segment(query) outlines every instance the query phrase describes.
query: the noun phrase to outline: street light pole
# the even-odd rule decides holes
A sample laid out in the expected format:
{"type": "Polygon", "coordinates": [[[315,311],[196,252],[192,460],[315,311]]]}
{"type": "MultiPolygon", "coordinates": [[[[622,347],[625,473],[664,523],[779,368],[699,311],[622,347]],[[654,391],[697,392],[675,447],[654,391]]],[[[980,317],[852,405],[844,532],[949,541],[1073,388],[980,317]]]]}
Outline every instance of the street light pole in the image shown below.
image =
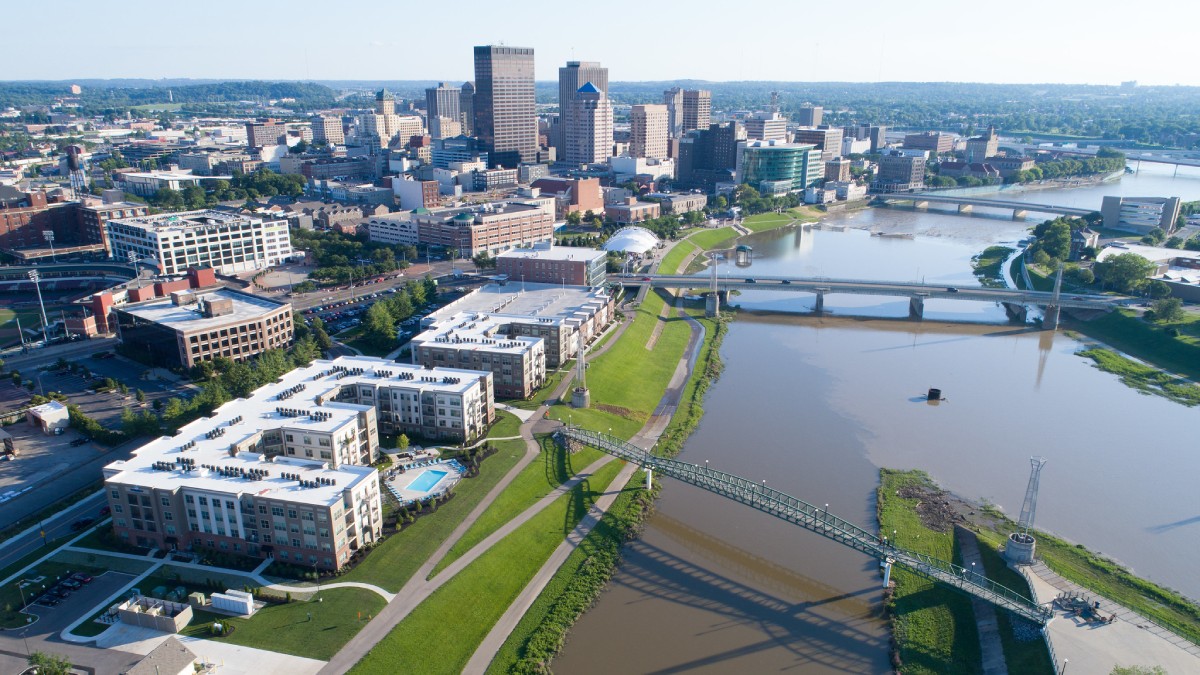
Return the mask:
{"type": "Polygon", "coordinates": [[[44,304],[40,290],[40,276],[38,270],[29,270],[28,277],[34,282],[38,297],[42,321],[42,328],[44,343],[49,343],[46,325],[47,321],[44,304]]]}

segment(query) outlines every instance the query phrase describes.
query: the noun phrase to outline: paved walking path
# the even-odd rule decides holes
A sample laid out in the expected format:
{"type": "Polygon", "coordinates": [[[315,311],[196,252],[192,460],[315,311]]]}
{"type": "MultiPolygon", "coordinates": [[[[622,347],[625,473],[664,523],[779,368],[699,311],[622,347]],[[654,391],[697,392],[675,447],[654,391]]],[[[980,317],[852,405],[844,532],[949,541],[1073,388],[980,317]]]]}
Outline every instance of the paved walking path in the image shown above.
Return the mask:
{"type": "MultiPolygon", "coordinates": [[[[1058,662],[1055,666],[1061,669],[1064,661],[1069,661],[1070,671],[1080,673],[1109,673],[1115,665],[1161,666],[1169,673],[1200,673],[1200,648],[1182,638],[1154,625],[1140,615],[1110,600],[1100,598],[1102,615],[1116,614],[1117,621],[1104,625],[1092,625],[1057,608],[1047,628],[1058,662]]],[[[1049,605],[1062,590],[1099,598],[1098,594],[1088,591],[1062,578],[1039,561],[1036,565],[1018,568],[1028,581],[1037,602],[1049,605]]]]}
{"type": "MultiPolygon", "coordinates": [[[[1008,673],[994,605],[972,595],[971,602],[979,635],[984,675],[1007,675],[1008,673]]],[[[953,530],[961,551],[963,568],[984,570],[983,563],[975,534],[957,524],[953,530]]]]}
{"type": "Polygon", "coordinates": [[[600,521],[632,477],[638,466],[628,463],[617,475],[609,487],[589,509],[587,513],[567,537],[555,550],[501,617],[476,650],[462,671],[467,674],[484,673],[513,630],[566,560],[600,521]]]}

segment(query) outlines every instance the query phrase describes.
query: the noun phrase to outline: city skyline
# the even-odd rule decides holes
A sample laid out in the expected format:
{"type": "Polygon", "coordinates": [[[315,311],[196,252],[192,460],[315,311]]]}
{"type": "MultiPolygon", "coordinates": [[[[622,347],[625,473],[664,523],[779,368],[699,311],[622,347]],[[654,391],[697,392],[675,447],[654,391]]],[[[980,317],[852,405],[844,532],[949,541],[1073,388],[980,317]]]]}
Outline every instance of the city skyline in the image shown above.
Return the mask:
{"type": "MultiPolygon", "coordinates": [[[[1106,0],[1081,13],[1072,7],[1022,0],[1010,3],[1002,14],[945,0],[913,0],[898,14],[894,5],[868,0],[845,15],[841,33],[806,33],[793,22],[763,20],[789,8],[761,0],[740,3],[736,14],[720,6],[689,5],[691,12],[618,0],[581,30],[554,34],[528,16],[544,16],[556,6],[539,0],[523,5],[520,15],[503,6],[468,1],[453,26],[406,31],[404,21],[413,15],[406,8],[383,6],[374,25],[398,27],[391,32],[323,31],[319,40],[303,39],[304,31],[315,29],[309,18],[326,12],[311,0],[260,3],[279,6],[274,29],[256,35],[259,42],[238,50],[215,49],[211,30],[179,31],[160,5],[133,0],[116,25],[108,9],[91,3],[65,2],[76,24],[103,28],[62,34],[61,42],[48,43],[42,31],[16,31],[9,44],[14,53],[38,55],[15,63],[6,76],[11,80],[146,79],[469,81],[472,77],[471,47],[491,44],[534,48],[537,52],[536,81],[555,81],[558,68],[570,60],[601,61],[612,71],[612,81],[627,81],[936,82],[1114,84],[1131,79],[1150,85],[1200,85],[1186,41],[1153,40],[1153,51],[1139,46],[1140,38],[1162,32],[1163,17],[1171,16],[1171,25],[1187,25],[1200,16],[1200,7],[1150,0],[1131,13],[1106,0]],[[671,50],[657,50],[654,60],[620,36],[623,29],[637,24],[658,26],[663,32],[646,46],[670,40],[671,50]],[[992,23],[993,39],[972,39],[979,25],[992,23]],[[141,36],[136,40],[114,39],[114,33],[141,36]],[[70,41],[78,50],[63,48],[70,41]]],[[[8,8],[13,25],[38,26],[46,15],[31,4],[8,8]]],[[[244,10],[242,3],[215,0],[198,19],[235,15],[244,10]]]]}

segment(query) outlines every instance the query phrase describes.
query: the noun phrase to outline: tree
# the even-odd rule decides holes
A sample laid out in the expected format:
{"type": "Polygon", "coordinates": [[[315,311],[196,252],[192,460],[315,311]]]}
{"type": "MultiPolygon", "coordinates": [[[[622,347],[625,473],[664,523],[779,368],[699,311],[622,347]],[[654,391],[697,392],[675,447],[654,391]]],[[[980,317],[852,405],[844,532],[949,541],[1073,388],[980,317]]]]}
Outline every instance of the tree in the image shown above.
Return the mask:
{"type": "Polygon", "coordinates": [[[1182,303],[1181,299],[1172,297],[1166,297],[1155,300],[1152,304],[1153,318],[1154,322],[1164,323],[1177,321],[1183,318],[1184,313],[1182,307],[1182,303]]]}
{"type": "Polygon", "coordinates": [[[402,433],[397,439],[396,448],[402,451],[407,450],[410,444],[410,440],[406,435],[402,433]]]}
{"type": "Polygon", "coordinates": [[[146,395],[141,389],[137,389],[135,394],[136,400],[140,403],[144,403],[146,399],[146,395]]]}
{"type": "Polygon", "coordinates": [[[1160,299],[1168,297],[1171,293],[1171,288],[1164,282],[1160,280],[1151,280],[1146,283],[1144,290],[1145,294],[1150,297],[1156,299],[1160,299]]]}
{"type": "Polygon", "coordinates": [[[1064,273],[1066,277],[1079,284],[1087,285],[1091,284],[1096,280],[1093,272],[1090,268],[1074,267],[1064,273]]]}
{"type": "Polygon", "coordinates": [[[1167,673],[1161,666],[1123,666],[1117,665],[1110,671],[1109,675],[1167,675],[1167,673]]]}
{"type": "Polygon", "coordinates": [[[1042,247],[1050,256],[1059,260],[1064,260],[1070,255],[1071,229],[1067,222],[1057,219],[1050,224],[1041,240],[1042,247]]]}
{"type": "Polygon", "coordinates": [[[580,212],[576,211],[571,211],[573,212],[568,213],[566,219],[567,223],[571,225],[576,226],[580,225],[582,221],[582,216],[580,212]]]}
{"type": "Polygon", "coordinates": [[[368,308],[363,325],[363,332],[365,339],[373,345],[381,349],[387,349],[394,345],[396,341],[395,327],[396,319],[390,314],[385,303],[377,303],[368,308]]]}
{"type": "Polygon", "coordinates": [[[1145,285],[1146,277],[1155,270],[1155,265],[1141,256],[1131,252],[1127,252],[1112,257],[1095,265],[1096,276],[1102,281],[1105,287],[1126,293],[1136,291],[1145,285]]]}
{"type": "Polygon", "coordinates": [[[36,666],[39,675],[68,675],[72,667],[72,665],[68,659],[60,655],[38,651],[34,651],[28,655],[28,664],[31,666],[36,666]]]}
{"type": "Polygon", "coordinates": [[[302,139],[302,140],[293,146],[289,147],[288,152],[291,154],[301,154],[307,151],[309,146],[307,142],[302,139]]]}
{"type": "Polygon", "coordinates": [[[433,276],[427,274],[424,278],[422,284],[424,288],[426,301],[433,302],[436,298],[438,289],[437,282],[431,277],[433,276]]]}
{"type": "Polygon", "coordinates": [[[487,251],[484,251],[473,257],[473,261],[477,268],[482,269],[486,269],[495,268],[497,263],[495,259],[491,257],[487,251]]]}

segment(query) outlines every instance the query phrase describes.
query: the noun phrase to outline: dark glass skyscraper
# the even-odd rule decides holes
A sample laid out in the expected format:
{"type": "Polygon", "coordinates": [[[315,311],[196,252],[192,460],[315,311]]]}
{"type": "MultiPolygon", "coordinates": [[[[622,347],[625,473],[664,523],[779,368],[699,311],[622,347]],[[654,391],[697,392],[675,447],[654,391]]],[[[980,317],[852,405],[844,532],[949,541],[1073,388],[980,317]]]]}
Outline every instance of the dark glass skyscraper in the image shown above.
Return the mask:
{"type": "Polygon", "coordinates": [[[474,121],[473,130],[489,153],[489,165],[494,166],[514,167],[521,162],[536,162],[538,147],[538,133],[536,113],[534,76],[534,50],[530,48],[499,46],[475,46],[474,51],[475,73],[474,121]]]}

